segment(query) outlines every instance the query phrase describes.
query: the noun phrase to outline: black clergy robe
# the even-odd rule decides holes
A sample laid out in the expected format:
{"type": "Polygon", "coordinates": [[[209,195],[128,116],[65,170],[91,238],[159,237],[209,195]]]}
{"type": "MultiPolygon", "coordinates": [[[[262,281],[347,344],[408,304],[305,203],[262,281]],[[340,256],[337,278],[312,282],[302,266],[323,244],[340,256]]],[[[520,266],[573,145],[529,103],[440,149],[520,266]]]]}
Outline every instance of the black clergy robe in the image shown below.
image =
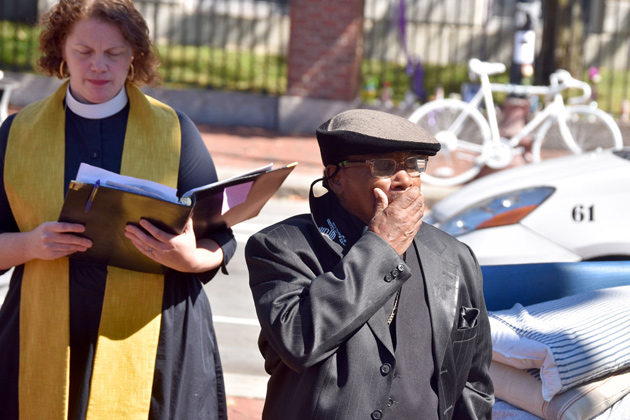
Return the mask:
{"type": "MultiPolygon", "coordinates": [[[[202,286],[215,275],[217,270],[200,274],[187,274],[168,269],[166,273],[161,324],[149,418],[154,420],[179,419],[226,419],[227,415],[222,370],[213,325],[210,305],[202,286]]],[[[71,366],[70,375],[69,420],[85,419],[89,393],[89,386],[107,274],[107,266],[70,259],[71,366]]],[[[81,161],[115,172],[120,172],[122,152],[129,108],[128,104],[123,110],[110,117],[98,120],[83,118],[66,109],[66,122],[65,191],[76,174],[81,161]]],[[[24,266],[17,266],[14,271],[5,301],[0,312],[0,420],[18,420],[18,385],[20,288],[24,266]]],[[[188,117],[178,112],[182,139],[177,192],[182,192],[217,180],[215,166],[197,129],[188,117]]],[[[9,130],[14,117],[9,117],[0,128],[0,233],[19,231],[9,205],[4,187],[4,162],[9,130]]],[[[234,253],[236,242],[230,230],[208,234],[223,248],[225,265],[234,253]]]]}

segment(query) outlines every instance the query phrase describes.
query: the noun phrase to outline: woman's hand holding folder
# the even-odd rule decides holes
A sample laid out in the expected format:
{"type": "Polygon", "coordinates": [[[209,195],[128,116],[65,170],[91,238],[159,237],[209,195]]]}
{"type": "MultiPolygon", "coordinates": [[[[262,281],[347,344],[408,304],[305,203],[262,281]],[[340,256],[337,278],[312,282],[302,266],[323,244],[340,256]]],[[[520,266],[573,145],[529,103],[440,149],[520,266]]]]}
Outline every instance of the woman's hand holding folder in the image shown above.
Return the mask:
{"type": "Polygon", "coordinates": [[[125,235],[133,244],[136,248],[146,256],[163,265],[181,272],[201,273],[219,267],[223,259],[223,252],[219,245],[211,239],[202,239],[197,241],[194,232],[192,218],[189,218],[181,234],[175,235],[165,232],[143,218],[139,223],[143,229],[130,224],[126,226],[125,235]]]}

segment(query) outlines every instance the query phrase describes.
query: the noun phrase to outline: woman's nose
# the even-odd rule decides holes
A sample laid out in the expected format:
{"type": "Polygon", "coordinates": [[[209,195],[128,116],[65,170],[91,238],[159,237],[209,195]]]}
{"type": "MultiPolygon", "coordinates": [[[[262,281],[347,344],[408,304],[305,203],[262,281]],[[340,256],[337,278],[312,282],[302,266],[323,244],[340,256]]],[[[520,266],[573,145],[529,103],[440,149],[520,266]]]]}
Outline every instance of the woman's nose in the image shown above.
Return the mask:
{"type": "Polygon", "coordinates": [[[103,72],[107,70],[107,66],[106,61],[104,55],[100,54],[95,54],[91,64],[91,69],[94,71],[99,72],[103,72]]]}

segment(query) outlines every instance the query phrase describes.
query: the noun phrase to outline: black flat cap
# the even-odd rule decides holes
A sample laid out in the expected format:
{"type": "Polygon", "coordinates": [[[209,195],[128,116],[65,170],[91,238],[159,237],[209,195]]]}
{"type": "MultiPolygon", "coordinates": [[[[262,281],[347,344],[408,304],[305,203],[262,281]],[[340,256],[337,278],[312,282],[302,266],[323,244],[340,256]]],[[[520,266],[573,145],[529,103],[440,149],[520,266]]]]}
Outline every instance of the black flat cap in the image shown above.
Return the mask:
{"type": "Polygon", "coordinates": [[[440,150],[440,143],[429,133],[416,124],[402,117],[380,111],[361,109],[355,109],[340,113],[318,127],[316,133],[322,159],[324,165],[335,165],[343,161],[350,155],[373,154],[407,151],[414,151],[424,155],[433,156],[440,150]]]}

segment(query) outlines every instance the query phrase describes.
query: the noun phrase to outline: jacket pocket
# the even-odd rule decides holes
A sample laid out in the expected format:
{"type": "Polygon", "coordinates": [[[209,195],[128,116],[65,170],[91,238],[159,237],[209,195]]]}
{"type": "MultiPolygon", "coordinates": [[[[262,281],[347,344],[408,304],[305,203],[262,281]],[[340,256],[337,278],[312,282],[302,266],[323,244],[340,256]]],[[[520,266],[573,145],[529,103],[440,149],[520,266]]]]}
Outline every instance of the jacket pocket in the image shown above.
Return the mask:
{"type": "Polygon", "coordinates": [[[477,332],[478,318],[480,313],[479,309],[462,306],[460,309],[457,326],[453,339],[454,342],[470,340],[476,336],[477,332]]]}

